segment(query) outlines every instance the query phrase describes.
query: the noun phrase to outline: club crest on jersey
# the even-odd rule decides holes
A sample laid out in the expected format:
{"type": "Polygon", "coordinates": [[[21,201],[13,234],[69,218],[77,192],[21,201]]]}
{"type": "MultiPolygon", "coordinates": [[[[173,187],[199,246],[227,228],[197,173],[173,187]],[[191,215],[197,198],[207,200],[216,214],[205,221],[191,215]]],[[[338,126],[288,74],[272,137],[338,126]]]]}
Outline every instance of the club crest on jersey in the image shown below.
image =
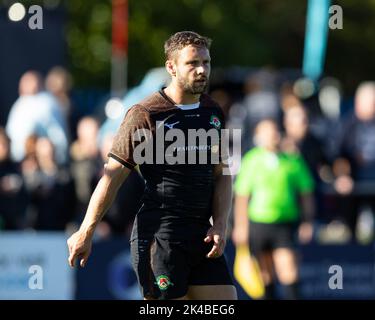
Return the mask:
{"type": "Polygon", "coordinates": [[[164,275],[161,275],[156,278],[156,282],[154,282],[158,285],[159,289],[164,291],[165,290],[170,286],[173,286],[173,284],[170,280],[168,276],[164,275]]]}
{"type": "Polygon", "coordinates": [[[220,129],[221,125],[221,123],[218,117],[214,115],[212,115],[210,119],[210,124],[212,124],[216,129],[220,129]]]}

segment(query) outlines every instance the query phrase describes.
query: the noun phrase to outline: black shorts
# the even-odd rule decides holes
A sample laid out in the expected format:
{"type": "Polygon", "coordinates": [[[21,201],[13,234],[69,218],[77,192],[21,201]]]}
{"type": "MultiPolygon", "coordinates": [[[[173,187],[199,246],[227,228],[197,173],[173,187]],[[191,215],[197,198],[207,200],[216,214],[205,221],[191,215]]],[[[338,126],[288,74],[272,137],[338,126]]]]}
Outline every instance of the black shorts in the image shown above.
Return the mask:
{"type": "Polygon", "coordinates": [[[136,239],[131,242],[131,251],[133,268],[135,270],[142,294],[145,298],[160,299],[173,299],[182,297],[186,295],[190,285],[233,285],[224,255],[218,258],[207,258],[206,255],[212,248],[213,243],[206,243],[202,240],[167,240],[154,237],[154,239],[136,239]]]}
{"type": "Polygon", "coordinates": [[[249,243],[251,252],[256,256],[264,252],[268,252],[280,248],[287,248],[294,249],[295,245],[294,237],[297,227],[297,223],[285,223],[271,224],[250,222],[250,230],[249,243]]]}

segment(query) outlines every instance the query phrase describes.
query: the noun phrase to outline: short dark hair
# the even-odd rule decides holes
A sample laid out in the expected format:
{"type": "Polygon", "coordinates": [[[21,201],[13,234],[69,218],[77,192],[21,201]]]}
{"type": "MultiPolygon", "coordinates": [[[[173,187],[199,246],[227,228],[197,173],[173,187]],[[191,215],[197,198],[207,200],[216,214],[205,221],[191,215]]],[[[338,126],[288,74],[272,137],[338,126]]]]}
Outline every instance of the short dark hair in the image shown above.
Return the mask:
{"type": "Polygon", "coordinates": [[[164,47],[166,60],[171,59],[174,54],[177,50],[180,50],[189,45],[210,49],[210,47],[212,40],[206,37],[202,36],[195,32],[191,31],[182,31],[174,34],[165,42],[164,47]]]}

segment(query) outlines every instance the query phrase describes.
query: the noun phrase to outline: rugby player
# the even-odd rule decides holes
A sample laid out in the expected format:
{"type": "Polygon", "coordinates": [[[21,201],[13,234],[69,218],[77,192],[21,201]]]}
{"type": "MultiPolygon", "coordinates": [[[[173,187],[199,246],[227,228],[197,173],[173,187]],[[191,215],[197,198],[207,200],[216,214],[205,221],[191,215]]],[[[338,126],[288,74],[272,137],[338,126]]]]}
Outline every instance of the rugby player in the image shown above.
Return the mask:
{"type": "Polygon", "coordinates": [[[192,145],[188,138],[182,146],[171,146],[174,142],[155,138],[159,130],[163,130],[166,136],[169,130],[178,129],[186,135],[193,129],[207,132],[212,129],[218,131],[225,127],[223,114],[219,106],[205,93],[210,75],[211,61],[209,49],[211,40],[192,31],[183,31],[172,35],[165,43],[166,69],[171,76],[170,84],[129,109],[115,138],[104,173],[92,196],[84,219],[79,230],[68,239],[69,263],[72,268],[78,258],[82,267],[86,264],[91,251],[94,230],[116,196],[116,192],[132,170],[138,168],[146,183],[142,206],[135,219],[130,241],[132,261],[144,299],[237,299],[237,294],[230,275],[224,255],[225,237],[232,196],[232,185],[231,176],[224,173],[224,157],[220,156],[217,162],[212,161],[212,154],[217,153],[223,154],[220,141],[218,146],[213,139],[207,139],[203,146],[198,138],[192,145]],[[189,159],[188,153],[195,152],[197,157],[202,151],[207,157],[206,163],[192,163],[181,161],[172,164],[165,159],[160,159],[160,150],[165,150],[165,158],[169,152],[181,159],[189,159]],[[152,161],[141,163],[137,148],[143,143],[152,150],[152,161]],[[142,141],[140,132],[144,133],[142,141]]]}

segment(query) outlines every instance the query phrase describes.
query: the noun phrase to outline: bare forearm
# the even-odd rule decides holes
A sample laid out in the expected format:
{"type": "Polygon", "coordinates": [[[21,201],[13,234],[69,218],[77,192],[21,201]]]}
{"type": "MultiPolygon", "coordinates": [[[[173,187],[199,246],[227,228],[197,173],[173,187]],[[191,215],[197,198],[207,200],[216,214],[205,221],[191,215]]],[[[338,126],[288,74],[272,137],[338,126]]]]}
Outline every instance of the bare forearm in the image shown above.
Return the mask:
{"type": "Polygon", "coordinates": [[[92,235],[96,227],[112,204],[117,194],[117,190],[112,190],[110,183],[103,177],[99,182],[90,200],[86,214],[83,222],[80,229],[92,235]]]}
{"type": "Polygon", "coordinates": [[[104,174],[97,185],[91,197],[85,217],[80,229],[89,235],[93,234],[96,227],[112,204],[117,194],[117,192],[124,180],[128,177],[130,170],[124,167],[114,160],[110,159],[108,163],[105,167],[104,174]]]}
{"type": "Polygon", "coordinates": [[[234,216],[234,227],[246,227],[248,224],[248,216],[247,214],[248,210],[249,196],[244,196],[238,195],[235,197],[234,216]]]}

